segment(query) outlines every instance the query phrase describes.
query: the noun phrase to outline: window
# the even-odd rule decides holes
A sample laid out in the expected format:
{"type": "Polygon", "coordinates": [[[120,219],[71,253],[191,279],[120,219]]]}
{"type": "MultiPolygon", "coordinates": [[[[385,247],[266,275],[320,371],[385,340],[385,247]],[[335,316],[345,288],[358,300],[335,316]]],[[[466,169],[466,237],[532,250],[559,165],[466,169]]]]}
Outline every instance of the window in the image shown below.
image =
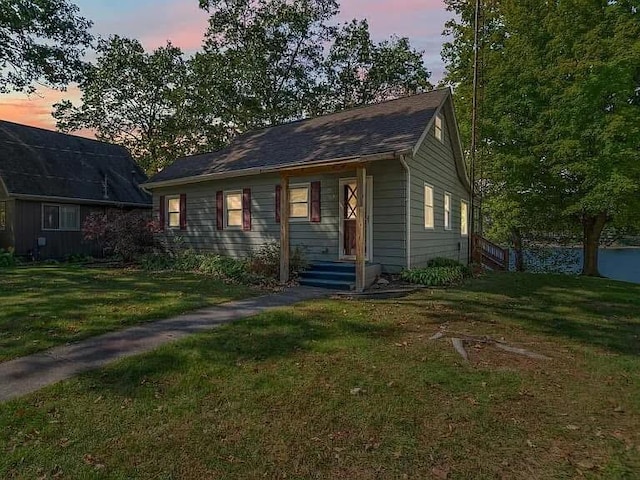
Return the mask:
{"type": "Polygon", "coordinates": [[[293,185],[289,187],[289,196],[290,218],[293,219],[309,219],[309,185],[293,185]]]}
{"type": "Polygon", "coordinates": [[[435,120],[435,136],[438,140],[442,142],[443,141],[442,116],[441,114],[437,114],[435,120]]]}
{"type": "Polygon", "coordinates": [[[225,192],[225,223],[226,227],[236,227],[241,228],[243,224],[242,221],[243,212],[242,207],[242,191],[235,191],[233,192],[225,192]]]}
{"type": "Polygon", "coordinates": [[[445,193],[444,198],[444,226],[445,230],[451,230],[452,226],[451,225],[451,194],[447,193],[445,193]]]}
{"type": "Polygon", "coordinates": [[[179,195],[174,197],[167,197],[167,208],[168,226],[171,228],[180,228],[180,199],[179,195]]]}
{"type": "Polygon", "coordinates": [[[424,185],[424,222],[425,228],[434,228],[434,214],[433,187],[429,185],[424,185]]]}
{"type": "Polygon", "coordinates": [[[0,230],[5,230],[6,228],[6,202],[2,201],[0,201],[0,230]]]}
{"type": "Polygon", "coordinates": [[[461,200],[461,222],[460,227],[461,235],[465,236],[468,235],[468,204],[465,200],[461,200]]]}
{"type": "Polygon", "coordinates": [[[56,205],[44,204],[42,208],[42,230],[49,230],[72,231],[80,231],[80,211],[79,206],[67,205],[56,205]]]}

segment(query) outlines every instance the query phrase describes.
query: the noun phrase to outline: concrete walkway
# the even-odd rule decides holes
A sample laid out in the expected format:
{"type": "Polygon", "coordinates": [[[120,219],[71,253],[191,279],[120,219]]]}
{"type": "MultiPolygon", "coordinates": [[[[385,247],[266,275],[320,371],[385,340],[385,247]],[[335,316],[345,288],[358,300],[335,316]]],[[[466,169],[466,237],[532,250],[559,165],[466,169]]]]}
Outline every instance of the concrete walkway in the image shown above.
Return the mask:
{"type": "Polygon", "coordinates": [[[134,327],[106,334],[75,343],[53,348],[43,352],[5,362],[0,364],[0,401],[6,401],[27,394],[85,371],[97,368],[120,359],[149,351],[159,346],[192,334],[208,330],[229,322],[258,314],[267,310],[289,305],[306,300],[324,297],[330,294],[331,290],[306,287],[292,287],[281,293],[235,301],[210,307],[187,314],[134,327]]]}

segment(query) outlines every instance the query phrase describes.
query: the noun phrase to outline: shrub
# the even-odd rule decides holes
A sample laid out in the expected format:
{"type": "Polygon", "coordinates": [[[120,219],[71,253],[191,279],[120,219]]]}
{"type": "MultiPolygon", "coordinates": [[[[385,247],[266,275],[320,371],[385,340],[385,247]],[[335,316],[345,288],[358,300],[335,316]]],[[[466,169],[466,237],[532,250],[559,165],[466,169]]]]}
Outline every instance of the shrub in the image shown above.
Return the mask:
{"type": "Polygon", "coordinates": [[[459,284],[462,282],[467,274],[467,267],[460,265],[455,266],[438,266],[407,270],[403,271],[401,277],[404,281],[429,286],[449,286],[459,284]]]}
{"type": "Polygon", "coordinates": [[[0,268],[5,268],[12,267],[16,265],[16,260],[14,255],[14,251],[11,248],[7,250],[0,248],[0,268]]]}
{"type": "Polygon", "coordinates": [[[105,213],[95,212],[89,214],[84,223],[82,229],[84,240],[97,241],[104,251],[120,256],[124,261],[131,261],[138,255],[148,251],[152,248],[154,240],[154,234],[160,230],[157,222],[149,218],[148,214],[135,211],[110,210],[105,213]]]}
{"type": "Polygon", "coordinates": [[[79,253],[81,254],[71,254],[65,257],[65,261],[68,263],[77,264],[81,264],[90,262],[92,259],[91,257],[85,254],[79,253]]]}
{"type": "MultiPolygon", "coordinates": [[[[264,244],[248,257],[248,269],[250,273],[263,277],[276,279],[279,277],[280,263],[280,244],[277,242],[270,242],[264,244]]],[[[295,247],[292,251],[290,257],[290,273],[296,275],[307,267],[307,262],[303,253],[299,247],[295,247]]]]}
{"type": "Polygon", "coordinates": [[[248,270],[246,261],[213,254],[198,254],[194,251],[189,249],[178,253],[174,256],[163,253],[158,253],[146,254],[139,257],[139,262],[141,267],[146,270],[155,271],[166,270],[199,272],[222,280],[241,283],[264,283],[262,278],[255,275],[251,275],[248,270]]]}
{"type": "Polygon", "coordinates": [[[427,267],[455,267],[464,266],[459,262],[449,258],[443,257],[437,257],[432,259],[427,262],[427,267]]]}

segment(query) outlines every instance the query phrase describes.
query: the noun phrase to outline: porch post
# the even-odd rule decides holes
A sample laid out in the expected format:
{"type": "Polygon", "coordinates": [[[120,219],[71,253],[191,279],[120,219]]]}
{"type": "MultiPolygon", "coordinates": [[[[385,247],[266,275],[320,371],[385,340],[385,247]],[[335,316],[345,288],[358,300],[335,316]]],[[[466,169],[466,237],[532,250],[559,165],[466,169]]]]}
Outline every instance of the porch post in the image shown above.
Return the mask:
{"type": "Polygon", "coordinates": [[[365,261],[366,254],[365,250],[366,238],[366,233],[365,229],[366,221],[366,193],[366,167],[362,166],[357,168],[357,187],[356,222],[356,291],[361,292],[365,289],[366,268],[365,261]]]}
{"type": "Polygon", "coordinates": [[[280,282],[284,284],[289,281],[290,258],[289,227],[289,177],[282,174],[280,182],[281,189],[280,200],[280,282]]]}

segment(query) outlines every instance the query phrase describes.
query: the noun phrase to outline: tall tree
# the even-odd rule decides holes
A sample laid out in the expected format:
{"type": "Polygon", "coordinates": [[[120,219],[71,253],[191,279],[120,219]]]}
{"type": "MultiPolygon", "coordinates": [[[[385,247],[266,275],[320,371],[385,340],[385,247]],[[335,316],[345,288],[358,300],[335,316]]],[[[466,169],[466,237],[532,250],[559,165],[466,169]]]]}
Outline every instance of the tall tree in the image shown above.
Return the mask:
{"type": "Polygon", "coordinates": [[[86,47],[90,46],[92,37],[89,31],[92,23],[78,14],[78,7],[66,0],[0,0],[0,93],[6,93],[12,90],[30,92],[36,90],[32,83],[38,81],[52,88],[64,88],[68,83],[79,80],[82,76],[84,64],[82,58],[86,47]]]}
{"type": "Polygon", "coordinates": [[[186,114],[190,99],[188,94],[191,82],[188,66],[180,49],[168,43],[150,53],[145,51],[139,41],[114,36],[98,43],[96,63],[88,68],[85,80],[79,85],[82,92],[81,104],[77,107],[67,99],[55,105],[54,117],[60,130],[70,132],[85,128],[94,130],[98,139],[123,145],[129,149],[142,167],[150,174],[156,172],[180,156],[193,152],[203,143],[203,131],[192,116],[186,114]]]}
{"type": "Polygon", "coordinates": [[[371,39],[367,20],[354,20],[336,30],[323,69],[323,79],[319,88],[321,101],[312,102],[314,106],[320,107],[326,111],[333,111],[386,100],[431,89],[432,85],[429,81],[430,73],[425,67],[421,52],[412,48],[407,37],[394,37],[376,44],[371,39]]]}
{"type": "Polygon", "coordinates": [[[193,61],[194,74],[202,80],[197,82],[198,112],[194,113],[226,126],[226,138],[249,129],[387,99],[432,88],[428,80],[430,75],[423,62],[422,54],[411,47],[408,39],[395,37],[380,43],[372,43],[367,22],[355,20],[343,26],[335,26],[332,22],[338,11],[337,0],[202,0],[201,4],[211,15],[203,52],[196,55],[193,61]]]}
{"type": "MultiPolygon", "coordinates": [[[[579,228],[582,232],[584,251],[583,274],[598,275],[598,247],[603,228],[608,225],[640,221],[635,213],[640,206],[640,128],[640,24],[637,7],[630,1],[582,0],[563,0],[551,2],[505,0],[501,2],[489,2],[496,30],[484,34],[498,34],[499,41],[485,39],[484,54],[488,56],[483,75],[484,110],[483,135],[491,156],[489,185],[493,189],[490,203],[495,203],[494,220],[510,222],[514,227],[525,224],[548,230],[579,228]],[[512,212],[515,204],[525,219],[501,215],[508,204],[512,212]]],[[[459,35],[445,51],[450,64],[449,80],[459,79],[468,86],[467,78],[459,74],[460,59],[468,58],[469,42],[463,25],[456,30],[459,35]]],[[[446,0],[455,11],[468,12],[471,1],[446,0]]]]}
{"type": "Polygon", "coordinates": [[[260,126],[278,123],[303,116],[305,112],[305,100],[316,81],[315,75],[323,59],[323,46],[331,37],[332,29],[327,22],[338,12],[336,0],[301,0],[294,2],[286,0],[201,0],[200,5],[210,13],[209,27],[205,37],[203,52],[196,55],[193,61],[194,71],[203,81],[199,82],[201,104],[210,106],[211,116],[223,119],[231,134],[260,126]]]}

